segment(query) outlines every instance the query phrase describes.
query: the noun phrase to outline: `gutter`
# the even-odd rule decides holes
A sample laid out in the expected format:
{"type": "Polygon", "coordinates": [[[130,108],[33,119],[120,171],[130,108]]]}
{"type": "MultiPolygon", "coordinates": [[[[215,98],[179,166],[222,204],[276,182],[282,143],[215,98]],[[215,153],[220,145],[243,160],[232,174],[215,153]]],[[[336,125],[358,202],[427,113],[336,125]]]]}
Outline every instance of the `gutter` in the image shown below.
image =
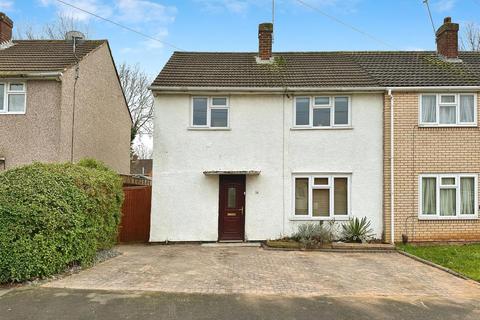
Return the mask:
{"type": "Polygon", "coordinates": [[[395,183],[394,176],[394,155],[395,157],[394,148],[394,97],[392,93],[392,89],[388,89],[387,93],[390,98],[390,214],[391,240],[391,244],[394,245],[395,243],[395,236],[394,231],[395,233],[394,225],[395,227],[394,214],[394,181],[395,183]]]}
{"type": "Polygon", "coordinates": [[[14,72],[6,71],[0,71],[0,78],[13,78],[26,79],[24,78],[33,79],[58,80],[62,77],[62,72],[32,72],[12,71],[14,72]]]}
{"type": "Polygon", "coordinates": [[[157,86],[153,85],[148,88],[154,92],[171,93],[209,92],[250,93],[272,93],[283,94],[286,92],[330,92],[375,92],[382,93],[389,90],[402,91],[423,91],[425,92],[440,91],[446,92],[451,91],[461,92],[470,91],[480,91],[480,86],[429,86],[407,87],[210,87],[174,86],[157,86]]]}

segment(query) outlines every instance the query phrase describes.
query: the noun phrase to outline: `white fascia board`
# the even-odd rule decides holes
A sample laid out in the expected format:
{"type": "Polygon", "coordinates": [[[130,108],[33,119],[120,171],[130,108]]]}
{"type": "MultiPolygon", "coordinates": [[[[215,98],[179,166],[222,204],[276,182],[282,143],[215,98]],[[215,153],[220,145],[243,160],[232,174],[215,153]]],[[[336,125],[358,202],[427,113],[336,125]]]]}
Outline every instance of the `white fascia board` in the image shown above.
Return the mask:
{"type": "Polygon", "coordinates": [[[353,92],[351,91],[360,92],[382,92],[386,89],[383,87],[313,87],[181,87],[159,86],[151,86],[148,88],[154,92],[170,93],[209,92],[248,93],[262,93],[279,94],[301,92],[353,92]]]}

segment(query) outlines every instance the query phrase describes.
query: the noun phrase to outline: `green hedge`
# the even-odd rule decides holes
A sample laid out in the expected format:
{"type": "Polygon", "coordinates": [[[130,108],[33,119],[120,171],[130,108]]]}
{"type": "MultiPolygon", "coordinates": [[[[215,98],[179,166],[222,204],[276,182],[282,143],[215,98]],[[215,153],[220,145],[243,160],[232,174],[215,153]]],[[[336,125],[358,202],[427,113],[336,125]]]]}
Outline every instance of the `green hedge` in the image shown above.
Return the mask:
{"type": "Polygon", "coordinates": [[[69,266],[76,264],[87,266],[92,264],[98,250],[112,247],[116,241],[118,226],[121,216],[121,207],[123,200],[122,181],[118,175],[104,165],[94,160],[86,159],[77,164],[35,164],[10,170],[0,174],[0,282],[17,282],[50,275],[64,271],[69,266]]]}

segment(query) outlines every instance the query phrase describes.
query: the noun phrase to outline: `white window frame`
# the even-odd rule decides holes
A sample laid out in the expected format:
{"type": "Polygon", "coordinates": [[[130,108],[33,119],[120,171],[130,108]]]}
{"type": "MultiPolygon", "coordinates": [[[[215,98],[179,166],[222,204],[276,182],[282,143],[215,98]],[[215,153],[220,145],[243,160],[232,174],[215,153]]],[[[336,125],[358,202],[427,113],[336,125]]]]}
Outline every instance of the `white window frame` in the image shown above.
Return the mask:
{"type": "Polygon", "coordinates": [[[222,130],[230,128],[230,110],[229,97],[225,96],[191,96],[190,119],[190,128],[194,129],[198,128],[199,129],[203,129],[222,130]],[[207,99],[207,120],[206,125],[194,125],[193,121],[194,113],[194,99],[207,99]],[[211,109],[227,109],[227,127],[211,127],[211,109]],[[226,99],[226,105],[213,105],[213,98],[219,98],[226,99]]]}
{"type": "Polygon", "coordinates": [[[468,174],[464,173],[460,174],[450,173],[443,173],[441,174],[420,174],[418,180],[418,216],[420,220],[459,220],[478,219],[478,174],[468,174]],[[423,215],[423,196],[422,179],[425,178],[436,178],[436,215],[423,215]],[[460,181],[461,178],[474,178],[474,214],[469,215],[461,214],[461,195],[460,191],[461,186],[460,181]],[[452,189],[456,189],[456,216],[440,216],[440,189],[452,189]],[[455,178],[455,185],[442,185],[442,178],[455,178]]]}
{"type": "Polygon", "coordinates": [[[7,82],[0,82],[0,85],[4,85],[4,94],[3,109],[0,109],[0,115],[6,115],[4,114],[13,115],[21,115],[26,113],[27,99],[27,86],[26,82],[22,81],[9,81],[7,82]],[[25,97],[24,102],[23,111],[19,112],[10,112],[9,109],[9,95],[13,95],[15,94],[23,94],[25,97]],[[13,84],[19,84],[23,85],[23,90],[21,91],[10,90],[10,85],[13,84]]]}
{"type": "Polygon", "coordinates": [[[323,220],[349,220],[351,216],[351,174],[331,174],[318,173],[314,174],[294,174],[292,177],[292,209],[291,220],[310,220],[314,221],[323,220]],[[347,178],[347,214],[343,215],[334,215],[334,178],[347,178]],[[296,179],[308,179],[308,215],[297,215],[295,211],[295,191],[296,179]],[[329,189],[329,199],[330,203],[329,208],[330,212],[328,217],[319,217],[313,216],[313,189],[329,189]],[[328,178],[328,185],[314,185],[314,178],[328,178]]]}
{"type": "Polygon", "coordinates": [[[323,129],[347,128],[351,128],[351,100],[352,100],[350,95],[316,95],[312,96],[296,96],[293,100],[293,128],[323,129]],[[347,98],[348,102],[348,124],[335,124],[335,98],[347,98]],[[297,125],[296,116],[296,110],[297,100],[302,98],[309,98],[309,124],[305,125],[297,125]],[[313,126],[313,109],[330,109],[330,126],[313,126]],[[315,98],[329,98],[329,104],[315,104],[315,98]]]}
{"type": "Polygon", "coordinates": [[[423,127],[477,127],[477,102],[478,102],[476,93],[423,93],[419,95],[419,112],[418,117],[419,125],[423,127]],[[461,96],[473,96],[474,100],[474,122],[460,122],[460,106],[461,96]],[[422,103],[424,94],[426,96],[436,96],[436,118],[435,122],[423,122],[422,115],[423,107],[422,103]],[[456,106],[456,123],[452,124],[440,124],[440,106],[456,106]],[[455,103],[442,103],[441,100],[442,96],[455,96],[455,103]]]}

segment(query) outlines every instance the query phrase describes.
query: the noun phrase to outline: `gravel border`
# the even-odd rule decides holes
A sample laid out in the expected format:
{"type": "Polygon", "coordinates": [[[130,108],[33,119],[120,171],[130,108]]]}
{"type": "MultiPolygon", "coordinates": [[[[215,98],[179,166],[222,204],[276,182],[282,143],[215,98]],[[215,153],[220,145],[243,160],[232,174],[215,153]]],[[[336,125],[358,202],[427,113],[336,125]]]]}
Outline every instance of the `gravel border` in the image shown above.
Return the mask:
{"type": "Polygon", "coordinates": [[[398,250],[397,248],[397,252],[405,256],[422,263],[438,269],[448,273],[462,279],[467,280],[473,281],[477,283],[480,283],[480,281],[475,280],[471,278],[470,278],[463,274],[455,271],[453,270],[437,264],[431,261],[422,258],[404,251],[402,250],[398,250]]]}

